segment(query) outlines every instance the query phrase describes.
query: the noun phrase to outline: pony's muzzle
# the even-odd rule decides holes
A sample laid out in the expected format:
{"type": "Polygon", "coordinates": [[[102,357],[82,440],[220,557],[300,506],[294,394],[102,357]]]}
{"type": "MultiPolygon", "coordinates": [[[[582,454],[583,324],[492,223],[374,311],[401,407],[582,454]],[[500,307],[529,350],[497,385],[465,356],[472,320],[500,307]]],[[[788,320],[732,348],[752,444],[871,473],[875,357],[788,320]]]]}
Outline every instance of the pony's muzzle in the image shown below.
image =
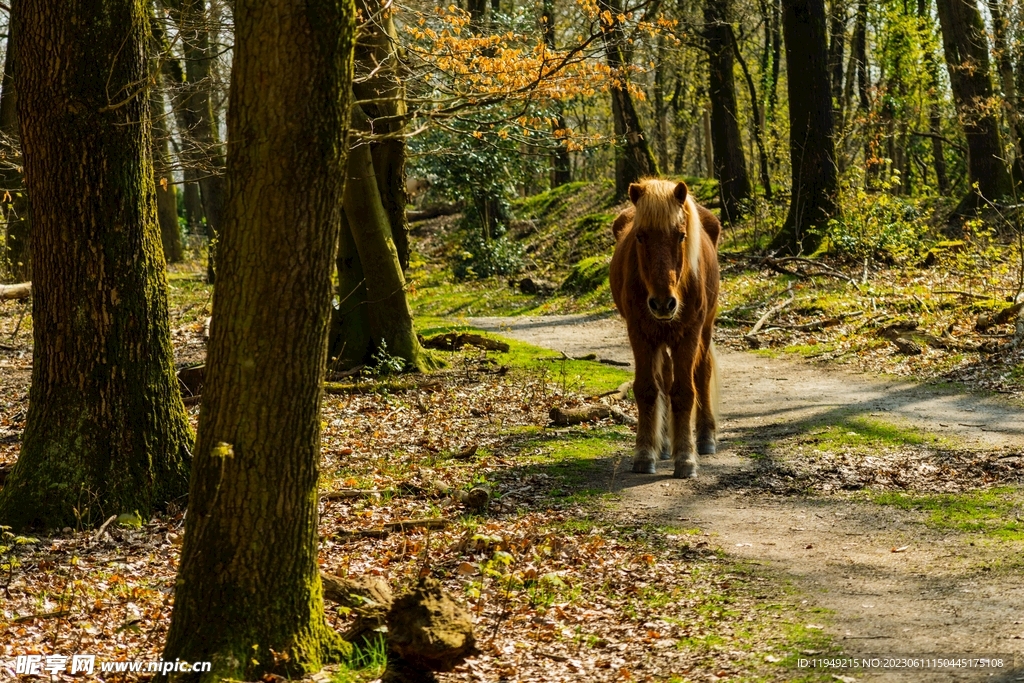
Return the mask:
{"type": "Polygon", "coordinates": [[[675,316],[678,306],[678,301],[673,295],[666,297],[650,297],[648,300],[648,306],[653,316],[658,319],[665,320],[671,319],[675,316]]]}

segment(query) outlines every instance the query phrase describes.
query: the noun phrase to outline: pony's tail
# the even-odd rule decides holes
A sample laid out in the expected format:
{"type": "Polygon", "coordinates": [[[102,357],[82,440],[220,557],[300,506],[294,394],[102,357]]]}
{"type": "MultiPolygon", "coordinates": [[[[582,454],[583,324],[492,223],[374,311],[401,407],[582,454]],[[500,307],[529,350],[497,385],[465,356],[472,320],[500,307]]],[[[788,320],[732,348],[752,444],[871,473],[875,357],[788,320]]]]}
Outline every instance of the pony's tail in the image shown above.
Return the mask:
{"type": "Polygon", "coordinates": [[[709,400],[711,413],[715,416],[716,420],[720,414],[720,397],[721,393],[720,386],[720,378],[718,370],[718,362],[714,342],[712,341],[709,346],[708,352],[710,357],[711,373],[709,388],[709,400]]]}

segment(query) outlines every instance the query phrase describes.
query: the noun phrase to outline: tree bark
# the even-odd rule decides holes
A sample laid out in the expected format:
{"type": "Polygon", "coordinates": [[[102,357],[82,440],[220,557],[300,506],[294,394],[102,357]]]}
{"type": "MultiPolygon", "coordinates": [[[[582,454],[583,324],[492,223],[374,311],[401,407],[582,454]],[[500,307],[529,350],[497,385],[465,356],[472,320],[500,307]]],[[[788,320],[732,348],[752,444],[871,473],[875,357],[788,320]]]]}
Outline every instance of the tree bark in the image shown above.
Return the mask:
{"type": "Polygon", "coordinates": [[[401,75],[402,66],[401,57],[396,47],[399,42],[392,11],[365,0],[357,0],[357,8],[363,17],[375,16],[375,20],[361,24],[355,55],[357,82],[352,86],[362,109],[373,121],[373,133],[392,137],[371,142],[371,150],[378,189],[402,269],[408,269],[410,251],[405,210],[408,202],[405,183],[406,141],[401,134],[404,128],[406,112],[405,91],[401,75]]]}
{"type": "MultiPolygon", "coordinates": [[[[933,51],[930,47],[926,47],[923,57],[929,92],[929,103],[928,107],[929,127],[934,169],[939,192],[944,195],[949,193],[950,187],[947,175],[944,147],[942,139],[942,119],[939,101],[939,69],[933,51]]],[[[918,0],[918,16],[925,22],[930,22],[929,0],[918,0]]],[[[929,42],[931,37],[929,29],[929,42]]]]}
{"type": "Polygon", "coordinates": [[[955,213],[960,214],[976,208],[983,198],[992,201],[1000,198],[1010,191],[1010,177],[1002,157],[1003,153],[997,119],[990,105],[993,95],[986,30],[975,0],[936,0],[947,67],[954,101],[963,124],[968,150],[968,170],[972,189],[960,203],[955,213]],[[976,182],[977,191],[972,188],[976,182]]]}
{"type": "Polygon", "coordinates": [[[723,222],[733,222],[742,215],[742,203],[749,199],[751,191],[738,120],[738,107],[735,90],[734,69],[735,64],[731,28],[728,22],[731,2],[719,0],[707,0],[704,5],[705,39],[708,52],[709,82],[709,94],[711,105],[711,136],[714,153],[714,175],[719,181],[723,222]]]}
{"type": "Polygon", "coordinates": [[[629,185],[644,177],[658,176],[658,167],[642,128],[639,116],[626,83],[627,75],[624,68],[628,66],[623,53],[624,35],[617,17],[623,13],[622,0],[599,0],[598,4],[601,9],[610,12],[612,19],[610,23],[602,19],[602,35],[607,63],[613,73],[618,73],[618,82],[610,87],[615,135],[618,142],[615,149],[616,161],[616,196],[622,198],[626,197],[629,185]]]}
{"type": "MultiPolygon", "coordinates": [[[[405,292],[406,285],[390,229],[390,225],[377,188],[371,151],[368,145],[355,143],[349,153],[344,200],[344,210],[365,279],[367,319],[373,348],[377,350],[386,347],[387,354],[404,359],[406,369],[422,371],[429,367],[429,357],[422,351],[415,332],[405,292]]],[[[358,107],[352,107],[353,127],[369,132],[370,122],[358,107]]]]}
{"type": "Polygon", "coordinates": [[[3,211],[6,224],[6,261],[11,279],[16,282],[31,279],[29,202],[20,161],[20,131],[17,112],[17,96],[15,86],[15,77],[16,62],[11,31],[9,26],[4,68],[2,93],[0,97],[0,132],[8,159],[0,165],[0,196],[10,200],[4,202],[3,211]]]}
{"type": "Polygon", "coordinates": [[[94,523],[111,514],[136,511],[145,516],[161,504],[180,498],[186,491],[191,437],[173,370],[164,271],[157,226],[150,145],[149,96],[142,84],[147,83],[148,12],[142,0],[108,0],[102,3],[70,3],[59,0],[17,0],[13,8],[14,49],[18,57],[18,105],[28,189],[33,197],[33,311],[34,355],[29,409],[20,457],[0,493],[0,523],[21,527],[32,525],[59,527],[94,523]]]}
{"type": "Polygon", "coordinates": [[[169,132],[166,124],[164,98],[160,85],[160,75],[156,73],[152,76],[157,86],[153,89],[151,97],[153,129],[152,138],[154,174],[158,220],[164,257],[167,263],[177,263],[182,261],[184,256],[177,207],[177,187],[172,176],[169,146],[169,132]]]}
{"type": "Polygon", "coordinates": [[[845,49],[845,36],[847,17],[847,9],[846,0],[832,0],[829,21],[829,67],[831,86],[831,93],[834,110],[834,122],[839,125],[843,120],[844,113],[843,106],[843,60],[845,49]]]}
{"type": "Polygon", "coordinates": [[[992,19],[995,54],[1003,97],[1003,105],[1013,137],[1014,147],[1014,174],[1018,181],[1024,181],[1024,101],[1017,89],[1009,33],[1009,21],[999,0],[986,0],[992,19]]]}
{"type": "Polygon", "coordinates": [[[347,219],[343,212],[341,223],[336,264],[338,279],[337,295],[338,303],[332,312],[329,348],[329,357],[333,370],[350,369],[370,362],[373,349],[368,313],[368,300],[365,276],[358,250],[347,219]]]}
{"type": "Polygon", "coordinates": [[[350,0],[235,0],[236,35],[229,116],[229,194],[221,245],[204,395],[174,609],[164,659],[213,662],[208,674],[174,674],[174,680],[259,680],[266,672],[299,677],[343,656],[345,645],[326,623],[317,560],[317,492],[321,387],[325,368],[331,268],[339,228],[352,71],[355,8],[350,0]]]}
{"type": "MultiPolygon", "coordinates": [[[[552,169],[551,174],[551,187],[557,187],[572,181],[572,166],[568,148],[560,143],[551,156],[552,169]]],[[[542,18],[545,44],[549,50],[556,50],[556,42],[554,0],[544,0],[542,10],[542,18]]],[[[554,103],[556,114],[556,121],[553,127],[553,133],[567,128],[561,101],[554,103]]]]}
{"type": "Polygon", "coordinates": [[[835,153],[831,96],[826,45],[826,24],[824,0],[783,0],[783,23],[788,74],[788,89],[790,120],[790,153],[792,172],[792,183],[790,207],[783,227],[773,240],[770,248],[782,253],[812,253],[821,242],[820,230],[835,213],[838,181],[835,153]]]}

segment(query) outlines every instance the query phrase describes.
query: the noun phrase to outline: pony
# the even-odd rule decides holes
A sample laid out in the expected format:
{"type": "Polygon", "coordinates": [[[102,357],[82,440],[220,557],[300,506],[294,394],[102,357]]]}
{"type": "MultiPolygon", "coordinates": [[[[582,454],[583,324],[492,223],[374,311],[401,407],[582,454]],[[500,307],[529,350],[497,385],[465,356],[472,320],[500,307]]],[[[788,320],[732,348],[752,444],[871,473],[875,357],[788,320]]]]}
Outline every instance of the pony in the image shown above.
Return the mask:
{"type": "Polygon", "coordinates": [[[717,371],[712,339],[720,282],[717,248],[722,225],[712,213],[695,202],[685,183],[645,178],[629,187],[631,205],[619,214],[612,227],[616,242],[610,269],[610,285],[616,307],[625,320],[635,362],[634,392],[639,414],[632,472],[655,474],[657,458],[674,460],[674,478],[697,477],[697,455],[715,454],[717,446],[715,404],[717,396],[717,371]],[[696,405],[696,435],[694,439],[693,417],[696,405]]]}

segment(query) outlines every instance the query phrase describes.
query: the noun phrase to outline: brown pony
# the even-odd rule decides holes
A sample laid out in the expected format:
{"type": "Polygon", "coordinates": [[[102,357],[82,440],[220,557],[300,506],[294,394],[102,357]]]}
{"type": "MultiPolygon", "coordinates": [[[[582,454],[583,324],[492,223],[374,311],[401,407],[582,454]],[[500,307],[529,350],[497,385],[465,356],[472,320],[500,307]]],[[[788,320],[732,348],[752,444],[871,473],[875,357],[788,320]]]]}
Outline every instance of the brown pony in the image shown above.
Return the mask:
{"type": "Polygon", "coordinates": [[[697,477],[697,453],[703,455],[716,453],[716,420],[714,409],[716,374],[712,338],[719,288],[717,247],[721,226],[717,218],[694,201],[685,184],[647,178],[629,187],[629,197],[634,205],[621,212],[612,225],[616,244],[610,268],[610,285],[617,308],[626,321],[636,366],[634,392],[640,414],[632,472],[655,474],[657,459],[675,459],[674,478],[697,477]],[[692,422],[695,402],[697,407],[695,444],[692,422]],[[665,420],[667,404],[671,406],[671,420],[665,420]]]}

